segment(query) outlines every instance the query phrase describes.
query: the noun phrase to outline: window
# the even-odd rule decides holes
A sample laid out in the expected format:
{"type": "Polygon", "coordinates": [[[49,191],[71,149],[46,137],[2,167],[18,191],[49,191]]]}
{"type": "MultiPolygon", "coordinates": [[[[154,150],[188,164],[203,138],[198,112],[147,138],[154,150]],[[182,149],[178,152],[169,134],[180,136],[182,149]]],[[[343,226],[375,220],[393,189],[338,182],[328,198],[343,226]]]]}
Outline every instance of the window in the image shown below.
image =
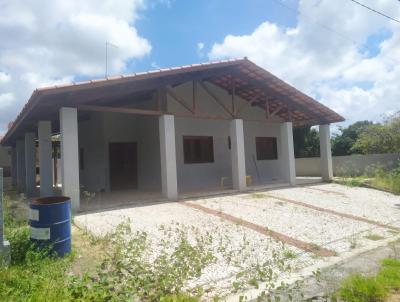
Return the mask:
{"type": "Polygon", "coordinates": [[[278,159],[277,152],[277,141],[276,137],[256,137],[256,148],[257,160],[273,160],[278,159]]]}
{"type": "Polygon", "coordinates": [[[185,164],[198,163],[207,163],[214,162],[213,145],[213,136],[183,136],[184,162],[185,164]]]}

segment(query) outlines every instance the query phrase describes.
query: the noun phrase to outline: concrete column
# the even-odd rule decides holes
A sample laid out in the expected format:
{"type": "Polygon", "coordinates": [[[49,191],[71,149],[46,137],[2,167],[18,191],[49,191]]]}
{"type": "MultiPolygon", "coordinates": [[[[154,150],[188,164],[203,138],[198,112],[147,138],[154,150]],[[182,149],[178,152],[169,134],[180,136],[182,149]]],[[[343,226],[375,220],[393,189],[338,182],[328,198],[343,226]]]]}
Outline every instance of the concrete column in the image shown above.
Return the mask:
{"type": "Polygon", "coordinates": [[[16,147],[17,167],[17,188],[18,192],[22,193],[25,192],[25,185],[26,187],[25,178],[26,174],[25,167],[25,144],[24,140],[20,139],[19,138],[16,142],[16,147]]]}
{"type": "Polygon", "coordinates": [[[159,117],[159,128],[160,144],[161,166],[162,190],[163,196],[171,200],[175,200],[178,198],[177,181],[176,153],[175,136],[174,115],[163,115],[159,117]]]}
{"type": "Polygon", "coordinates": [[[237,190],[244,190],[246,187],[246,179],[245,156],[244,140],[243,127],[243,120],[239,119],[235,119],[230,122],[231,151],[231,158],[232,174],[232,178],[233,188],[237,190]]]}
{"type": "Polygon", "coordinates": [[[292,122],[285,122],[280,124],[281,144],[281,153],[282,155],[281,162],[283,170],[284,179],[292,185],[296,184],[295,160],[294,154],[293,131],[292,122]]]}
{"type": "Polygon", "coordinates": [[[3,170],[4,169],[0,168],[0,267],[4,264],[8,264],[10,260],[10,247],[9,242],[8,242],[4,240],[3,231],[3,170]]]}
{"type": "Polygon", "coordinates": [[[330,133],[330,126],[331,125],[328,124],[324,125],[320,125],[319,127],[320,143],[320,148],[321,170],[321,175],[324,181],[329,181],[331,180],[333,176],[332,161],[331,146],[330,133]]]}
{"type": "Polygon", "coordinates": [[[39,121],[38,126],[39,153],[40,177],[40,197],[53,196],[53,180],[52,157],[52,152],[51,129],[51,121],[39,121]]]}
{"type": "Polygon", "coordinates": [[[26,192],[27,196],[31,197],[35,195],[36,191],[36,158],[35,133],[25,133],[25,170],[26,192]]]}
{"type": "Polygon", "coordinates": [[[70,108],[64,107],[60,109],[61,154],[62,194],[71,198],[72,208],[74,211],[79,210],[80,205],[79,160],[78,130],[77,112],[77,108],[70,108]]]}
{"type": "Polygon", "coordinates": [[[12,184],[13,188],[16,188],[17,186],[17,155],[16,148],[14,145],[11,149],[11,166],[12,184]]]}

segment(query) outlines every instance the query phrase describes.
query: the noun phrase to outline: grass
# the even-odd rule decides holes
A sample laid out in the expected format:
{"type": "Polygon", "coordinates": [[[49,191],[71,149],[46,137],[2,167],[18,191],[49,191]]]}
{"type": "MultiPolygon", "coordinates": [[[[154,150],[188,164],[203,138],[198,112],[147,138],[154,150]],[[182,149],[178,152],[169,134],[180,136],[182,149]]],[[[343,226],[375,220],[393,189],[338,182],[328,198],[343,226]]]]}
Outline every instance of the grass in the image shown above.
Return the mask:
{"type": "Polygon", "coordinates": [[[357,187],[361,186],[365,184],[365,177],[340,177],[336,179],[335,178],[335,182],[346,186],[353,187],[357,187]]]}
{"type": "MultiPolygon", "coordinates": [[[[4,207],[5,235],[11,246],[11,265],[5,266],[0,260],[0,301],[20,302],[27,301],[82,301],[153,301],[176,302],[196,302],[202,293],[200,288],[196,288],[198,296],[183,291],[183,285],[187,280],[200,275],[203,268],[214,258],[204,249],[206,239],[198,238],[196,243],[191,244],[183,233],[176,234],[180,239],[179,244],[172,250],[165,249],[158,258],[150,260],[146,259],[148,246],[145,233],[131,233],[128,241],[121,239],[129,233],[120,230],[111,236],[111,245],[106,246],[105,241],[94,239],[73,226],[73,253],[67,257],[59,258],[55,257],[45,250],[40,251],[30,243],[29,234],[26,218],[27,202],[23,197],[13,194],[4,196],[4,207]]],[[[169,245],[169,241],[165,241],[164,245],[169,245]]]]}
{"type": "Polygon", "coordinates": [[[377,165],[373,165],[366,168],[364,175],[360,176],[355,176],[343,174],[342,176],[335,179],[335,182],[341,184],[352,187],[365,186],[371,187],[376,189],[390,192],[396,194],[400,194],[400,163],[394,168],[390,169],[386,169],[381,166],[377,165]]]}
{"type": "Polygon", "coordinates": [[[103,239],[95,237],[73,226],[72,231],[73,254],[62,259],[54,257],[45,251],[39,251],[30,243],[27,222],[27,202],[22,195],[5,195],[4,208],[6,237],[11,243],[11,263],[8,267],[0,266],[0,301],[91,301],[196,302],[204,297],[218,299],[222,297],[214,296],[214,285],[195,285],[206,268],[221,260],[234,267],[240,272],[230,280],[231,288],[215,294],[225,295],[263,284],[266,289],[272,290],[280,273],[291,271],[291,260],[297,256],[282,246],[272,250],[268,244],[262,247],[251,247],[250,242],[245,235],[239,240],[218,228],[203,232],[197,228],[180,224],[173,224],[160,229],[163,233],[162,238],[156,240],[146,233],[130,229],[130,222],[120,225],[117,230],[103,239]],[[254,261],[254,248],[269,255],[267,257],[254,261]]]}
{"type": "Polygon", "coordinates": [[[382,261],[382,267],[376,276],[370,277],[359,274],[355,274],[350,276],[343,281],[339,290],[334,294],[334,301],[355,302],[373,302],[382,301],[394,291],[398,291],[400,288],[400,260],[392,259],[386,259],[382,261]]]}

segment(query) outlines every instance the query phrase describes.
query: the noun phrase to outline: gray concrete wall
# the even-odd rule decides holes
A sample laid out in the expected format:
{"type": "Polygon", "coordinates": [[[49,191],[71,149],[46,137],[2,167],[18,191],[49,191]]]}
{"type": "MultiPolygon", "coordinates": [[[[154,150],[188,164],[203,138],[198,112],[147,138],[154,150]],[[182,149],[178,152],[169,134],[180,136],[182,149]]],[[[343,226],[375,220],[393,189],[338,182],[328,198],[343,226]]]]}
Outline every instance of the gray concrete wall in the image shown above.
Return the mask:
{"type": "Polygon", "coordinates": [[[159,142],[158,129],[158,119],[155,117],[145,117],[127,114],[103,113],[94,113],[89,119],[79,123],[79,147],[84,149],[84,169],[80,171],[81,183],[86,190],[96,192],[110,190],[109,173],[109,143],[116,142],[136,142],[138,150],[138,188],[142,190],[161,190],[160,170],[159,142]]]}
{"type": "MultiPolygon", "coordinates": [[[[81,183],[89,191],[109,190],[109,172],[108,143],[113,142],[136,142],[138,147],[138,190],[144,190],[161,191],[161,177],[159,131],[158,118],[153,117],[111,113],[94,113],[86,120],[79,123],[79,145],[84,149],[85,169],[80,172],[81,183]]],[[[216,120],[175,117],[175,124],[178,191],[197,190],[210,188],[219,189],[221,177],[228,177],[231,183],[231,157],[228,145],[228,138],[230,134],[230,120],[216,120]],[[187,135],[213,136],[214,150],[214,163],[184,164],[183,151],[183,137],[187,135]]],[[[283,178],[282,163],[282,152],[279,123],[281,119],[274,117],[271,123],[248,121],[244,121],[244,132],[246,163],[246,174],[251,175],[255,183],[262,183],[283,178]],[[270,136],[277,137],[278,149],[278,160],[253,161],[256,155],[255,136],[270,136]]],[[[199,112],[229,118],[229,114],[214,101],[209,94],[200,87],[198,87],[197,106],[199,112]]],[[[241,117],[254,120],[259,119],[265,119],[265,112],[260,108],[248,106],[243,111],[241,117]]],[[[188,83],[175,88],[176,93],[186,100],[188,105],[192,105],[192,83],[188,83]]],[[[189,113],[183,107],[168,95],[168,111],[172,113],[189,113]]],[[[217,94],[227,107],[231,106],[231,96],[223,90],[209,84],[210,88],[217,94]]],[[[148,100],[135,107],[154,109],[157,104],[152,100],[148,100]]],[[[237,109],[245,104],[244,100],[237,97],[236,102],[237,109]]]]}
{"type": "MultiPolygon", "coordinates": [[[[11,149],[10,147],[6,147],[0,146],[0,168],[3,168],[4,170],[8,169],[11,173],[11,154],[10,156],[11,149]]],[[[11,177],[4,177],[3,180],[4,190],[7,190],[11,188],[12,186],[12,182],[11,177]]]]}
{"type": "Polygon", "coordinates": [[[244,124],[245,149],[246,165],[246,174],[252,176],[254,183],[263,183],[274,180],[282,180],[284,177],[284,168],[282,164],[283,160],[282,155],[282,143],[280,135],[280,124],[269,124],[245,121],[244,124]],[[256,159],[256,151],[255,138],[258,137],[277,137],[277,142],[278,160],[264,160],[260,161],[256,159]]]}
{"type": "Polygon", "coordinates": [[[10,152],[11,148],[9,147],[0,146],[0,167],[10,167],[11,165],[11,157],[10,152]]]}
{"type": "MultiPolygon", "coordinates": [[[[366,168],[372,165],[381,165],[388,168],[394,167],[398,163],[400,159],[400,154],[371,154],[369,155],[360,155],[338,156],[333,156],[333,173],[335,176],[346,175],[360,175],[364,173],[366,168]]],[[[295,160],[296,166],[296,176],[321,176],[320,163],[320,158],[298,158],[295,160]]]]}

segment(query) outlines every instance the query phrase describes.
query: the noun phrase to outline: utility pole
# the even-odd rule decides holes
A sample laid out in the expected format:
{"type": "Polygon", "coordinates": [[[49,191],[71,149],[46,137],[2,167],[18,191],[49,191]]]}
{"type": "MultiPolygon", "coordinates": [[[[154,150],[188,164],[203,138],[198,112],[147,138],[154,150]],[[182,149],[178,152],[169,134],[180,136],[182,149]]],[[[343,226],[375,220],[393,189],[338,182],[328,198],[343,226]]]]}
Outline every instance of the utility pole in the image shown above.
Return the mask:
{"type": "Polygon", "coordinates": [[[117,48],[119,47],[114,44],[107,41],[106,40],[105,47],[105,78],[107,78],[108,74],[108,47],[111,46],[115,48],[117,48]]]}

